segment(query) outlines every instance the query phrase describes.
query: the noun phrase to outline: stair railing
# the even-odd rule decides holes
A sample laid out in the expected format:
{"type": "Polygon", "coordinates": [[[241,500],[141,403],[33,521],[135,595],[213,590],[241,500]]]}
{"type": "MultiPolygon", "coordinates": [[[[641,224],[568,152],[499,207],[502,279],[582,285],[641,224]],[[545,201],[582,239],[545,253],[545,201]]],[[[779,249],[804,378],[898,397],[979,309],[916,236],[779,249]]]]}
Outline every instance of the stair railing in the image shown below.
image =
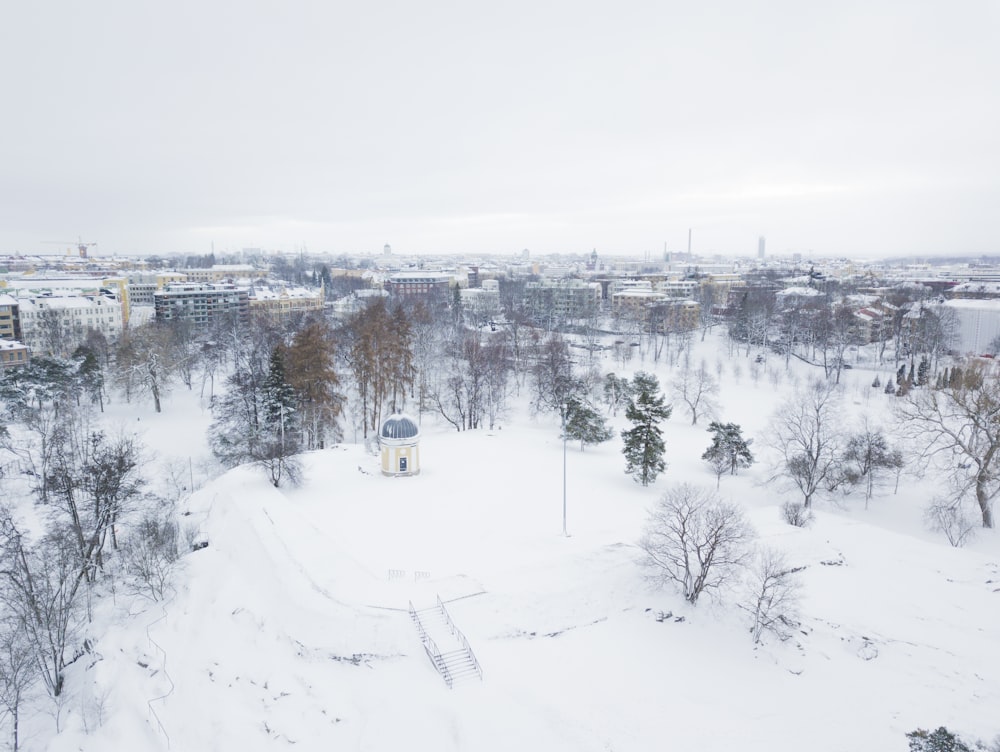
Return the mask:
{"type": "Polygon", "coordinates": [[[453,687],[453,678],[439,649],[434,641],[427,633],[411,601],[409,604],[409,611],[411,618],[417,627],[421,642],[430,660],[449,688],[453,687]]]}
{"type": "Polygon", "coordinates": [[[458,639],[474,666],[481,680],[483,676],[482,669],[467,639],[454,623],[439,595],[437,597],[437,604],[438,608],[445,618],[448,626],[453,635],[458,639]]]}

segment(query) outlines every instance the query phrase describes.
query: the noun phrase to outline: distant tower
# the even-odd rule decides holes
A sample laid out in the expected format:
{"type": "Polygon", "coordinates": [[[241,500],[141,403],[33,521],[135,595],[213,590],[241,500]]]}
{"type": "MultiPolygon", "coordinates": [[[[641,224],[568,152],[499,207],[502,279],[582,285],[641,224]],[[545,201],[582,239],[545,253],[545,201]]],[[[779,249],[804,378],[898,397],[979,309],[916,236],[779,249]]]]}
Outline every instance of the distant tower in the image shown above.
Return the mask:
{"type": "Polygon", "coordinates": [[[765,257],[765,236],[760,236],[758,240],[758,258],[762,261],[765,257]]]}
{"type": "Polygon", "coordinates": [[[689,257],[690,257],[692,244],[692,230],[693,229],[689,228],[688,238],[687,251],[689,257]]]}
{"type": "Polygon", "coordinates": [[[522,250],[522,258],[525,262],[526,261],[530,258],[530,253],[529,249],[526,248],[522,250]]]}
{"type": "Polygon", "coordinates": [[[391,248],[390,244],[386,243],[384,246],[383,250],[383,254],[387,256],[391,255],[391,248]]]}

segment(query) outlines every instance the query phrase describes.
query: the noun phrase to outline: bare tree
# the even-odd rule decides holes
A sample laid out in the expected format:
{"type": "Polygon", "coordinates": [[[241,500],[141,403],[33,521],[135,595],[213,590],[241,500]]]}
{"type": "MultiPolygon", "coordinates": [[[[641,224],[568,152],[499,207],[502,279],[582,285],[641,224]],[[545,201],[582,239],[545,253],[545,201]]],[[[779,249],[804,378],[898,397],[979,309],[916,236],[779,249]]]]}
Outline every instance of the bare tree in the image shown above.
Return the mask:
{"type": "Polygon", "coordinates": [[[173,568],[179,557],[179,526],[165,514],[148,512],[136,525],[126,538],[123,548],[124,559],[127,571],[136,578],[140,591],[155,601],[161,600],[166,593],[173,568]]]}
{"type": "Polygon", "coordinates": [[[577,390],[579,385],[573,374],[573,367],[568,344],[562,336],[552,333],[542,344],[532,370],[534,391],[532,406],[536,412],[559,412],[564,409],[567,398],[577,390]]]}
{"type": "Polygon", "coordinates": [[[751,634],[755,645],[759,644],[765,632],[771,632],[781,639],[787,639],[790,629],[794,625],[798,612],[800,584],[796,575],[800,569],[790,567],[782,554],[774,549],[762,547],[755,551],[747,571],[744,596],[741,605],[751,616],[751,634]]]}
{"type": "Polygon", "coordinates": [[[493,429],[497,421],[505,411],[507,402],[508,383],[513,366],[507,335],[491,336],[483,348],[484,374],[484,400],[489,429],[493,429]]]}
{"type": "Polygon", "coordinates": [[[629,379],[624,377],[618,377],[613,373],[608,373],[605,377],[603,383],[603,393],[605,401],[611,411],[613,416],[617,416],[617,410],[621,407],[626,406],[631,396],[631,383],[629,379]]]}
{"type": "Polygon", "coordinates": [[[119,384],[125,389],[127,401],[133,392],[147,393],[152,397],[156,413],[162,412],[162,397],[168,392],[175,365],[174,337],[171,331],[165,326],[154,322],[128,332],[119,345],[117,352],[117,366],[116,373],[119,384]]]}
{"type": "Polygon", "coordinates": [[[0,622],[0,717],[6,716],[10,725],[11,749],[15,752],[19,749],[21,712],[32,688],[38,678],[31,648],[26,638],[27,628],[16,615],[9,615],[0,622]]]}
{"type": "Polygon", "coordinates": [[[117,547],[115,526],[121,516],[141,494],[146,481],[141,474],[142,459],[135,438],[125,435],[110,439],[102,432],[87,432],[81,436],[80,425],[67,422],[53,437],[55,448],[45,479],[46,495],[56,516],[55,523],[74,544],[80,579],[93,583],[98,569],[102,567],[105,547],[110,540],[111,547],[117,547]]]}
{"type": "Polygon", "coordinates": [[[696,425],[700,417],[713,417],[718,407],[716,399],[719,390],[717,381],[709,372],[704,361],[696,368],[690,368],[689,359],[685,357],[680,373],[672,382],[674,394],[683,402],[692,419],[692,425],[696,425]]]}
{"type": "Polygon", "coordinates": [[[779,460],[769,480],[785,480],[802,493],[804,507],[809,508],[817,492],[824,488],[835,487],[839,479],[838,469],[840,438],[836,427],[838,402],[838,393],[835,384],[818,380],[797,394],[777,412],[773,420],[771,445],[779,454],[779,460]]]}
{"type": "Polygon", "coordinates": [[[960,498],[944,497],[939,496],[934,498],[925,511],[925,520],[929,528],[934,531],[944,533],[952,547],[961,547],[975,536],[975,522],[965,513],[960,498]]]}
{"type": "Polygon", "coordinates": [[[724,502],[713,492],[682,484],[666,492],[651,510],[639,546],[646,554],[645,563],[652,571],[652,578],[659,582],[673,582],[680,587],[686,600],[694,605],[703,591],[716,589],[732,578],[747,559],[754,532],[739,507],[724,502]]]}
{"type": "Polygon", "coordinates": [[[15,523],[8,510],[1,509],[0,516],[0,597],[2,604],[23,628],[23,635],[43,683],[52,698],[59,698],[63,690],[68,649],[75,640],[80,623],[80,610],[77,598],[81,582],[81,572],[72,541],[57,529],[35,543],[29,542],[15,523]]]}
{"type": "Polygon", "coordinates": [[[992,504],[1000,490],[1000,378],[994,365],[970,364],[954,385],[939,389],[912,390],[898,405],[898,417],[912,428],[912,432],[923,443],[922,456],[926,461],[937,461],[949,475],[953,485],[961,496],[972,493],[979,508],[983,527],[993,528],[992,504]]]}

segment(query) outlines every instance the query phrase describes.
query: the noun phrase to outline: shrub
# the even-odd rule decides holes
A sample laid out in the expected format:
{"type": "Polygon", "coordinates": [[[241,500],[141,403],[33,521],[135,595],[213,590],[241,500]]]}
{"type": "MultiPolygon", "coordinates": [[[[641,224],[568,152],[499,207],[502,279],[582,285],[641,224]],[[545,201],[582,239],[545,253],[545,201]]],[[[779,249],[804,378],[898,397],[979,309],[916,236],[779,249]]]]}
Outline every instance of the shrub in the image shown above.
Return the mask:
{"type": "Polygon", "coordinates": [[[781,514],[783,519],[789,524],[794,526],[803,528],[808,526],[814,521],[814,516],[812,511],[799,502],[787,501],[781,507],[781,514]]]}

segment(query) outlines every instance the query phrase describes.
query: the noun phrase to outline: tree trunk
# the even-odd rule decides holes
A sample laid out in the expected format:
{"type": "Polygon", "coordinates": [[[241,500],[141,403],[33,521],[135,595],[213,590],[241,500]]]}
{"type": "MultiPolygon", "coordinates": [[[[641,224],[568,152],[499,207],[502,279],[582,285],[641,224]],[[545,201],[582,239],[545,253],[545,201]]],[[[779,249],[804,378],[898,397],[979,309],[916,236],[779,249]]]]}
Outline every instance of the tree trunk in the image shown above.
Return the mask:
{"type": "Polygon", "coordinates": [[[992,510],[990,504],[990,499],[987,492],[987,484],[988,480],[982,473],[977,477],[976,488],[976,496],[982,515],[982,524],[984,528],[993,528],[993,521],[992,510]]]}

